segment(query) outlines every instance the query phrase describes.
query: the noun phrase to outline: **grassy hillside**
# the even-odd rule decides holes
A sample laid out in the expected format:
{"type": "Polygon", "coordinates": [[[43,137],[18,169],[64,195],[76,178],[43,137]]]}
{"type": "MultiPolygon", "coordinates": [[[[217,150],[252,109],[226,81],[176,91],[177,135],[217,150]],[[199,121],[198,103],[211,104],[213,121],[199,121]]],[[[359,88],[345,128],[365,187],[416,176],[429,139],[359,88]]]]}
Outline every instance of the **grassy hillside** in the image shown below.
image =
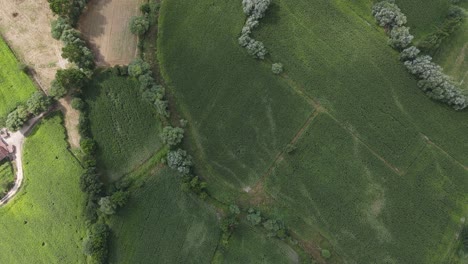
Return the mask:
{"type": "Polygon", "coordinates": [[[26,74],[19,69],[18,65],[19,63],[5,42],[0,38],[0,113],[0,117],[6,117],[7,114],[16,107],[18,103],[24,103],[36,89],[35,88],[32,82],[26,74]]]}
{"type": "Polygon", "coordinates": [[[139,89],[139,85],[137,81],[126,77],[116,76],[109,72],[104,72],[96,75],[85,91],[85,95],[86,101],[89,106],[91,130],[94,138],[97,142],[98,146],[98,165],[111,181],[116,180],[143,162],[159,150],[162,145],[159,135],[161,126],[154,108],[147,102],[143,101],[139,89]]]}
{"type": "Polygon", "coordinates": [[[15,177],[13,169],[11,162],[7,161],[2,161],[4,162],[0,162],[0,198],[4,196],[8,191],[15,179],[15,177]]]}
{"type": "Polygon", "coordinates": [[[144,181],[140,187],[133,190],[130,200],[124,209],[113,218],[111,224],[114,235],[110,249],[111,254],[110,263],[210,263],[216,248],[219,238],[219,226],[215,215],[215,211],[197,198],[180,191],[178,175],[172,170],[161,168],[145,176],[144,181]]]}
{"type": "Polygon", "coordinates": [[[67,149],[67,143],[65,139],[65,131],[62,125],[62,120],[58,115],[44,121],[26,141],[24,152],[24,165],[25,181],[21,191],[7,206],[0,208],[0,220],[2,227],[0,231],[0,247],[3,252],[0,256],[0,263],[84,263],[85,259],[81,248],[82,238],[86,235],[84,226],[85,220],[81,215],[84,197],[79,188],[79,178],[82,170],[79,164],[67,149]]]}
{"type": "Polygon", "coordinates": [[[193,0],[183,1],[165,0],[161,11],[159,53],[166,79],[170,81],[184,114],[190,115],[192,127],[191,135],[195,142],[194,151],[199,157],[197,165],[219,199],[235,199],[234,193],[247,185],[259,189],[265,184],[265,191],[272,196],[272,203],[265,209],[284,217],[287,224],[305,240],[325,236],[334,249],[335,261],[343,258],[350,262],[367,263],[382,260],[400,263],[429,263],[449,260],[454,246],[453,235],[459,231],[459,219],[467,213],[462,206],[466,201],[468,154],[464,142],[468,142],[467,112],[456,112],[427,98],[400,62],[397,53],[388,46],[386,36],[369,15],[368,2],[336,0],[331,1],[281,0],[275,2],[253,35],[264,42],[271,54],[264,63],[249,57],[236,42],[245,18],[240,3],[231,1],[193,0]],[[260,102],[279,100],[272,119],[276,132],[267,137],[257,132],[267,130],[261,126],[269,117],[254,113],[265,104],[255,103],[251,109],[244,103],[253,99],[250,93],[267,84],[270,94],[258,94],[255,98],[260,102]],[[293,160],[281,152],[283,148],[266,148],[254,142],[261,140],[284,147],[288,141],[305,131],[297,145],[299,150],[293,160]],[[286,72],[279,78],[268,73],[272,62],[284,63],[286,72]],[[305,122],[312,109],[310,105],[297,103],[305,101],[315,105],[318,116],[305,122]],[[239,138],[250,144],[245,152],[239,150],[239,138]],[[278,156],[275,173],[268,173],[274,157],[278,156]],[[220,186],[235,189],[228,193],[220,194],[220,186]],[[289,96],[272,96],[282,92],[289,96]]]}

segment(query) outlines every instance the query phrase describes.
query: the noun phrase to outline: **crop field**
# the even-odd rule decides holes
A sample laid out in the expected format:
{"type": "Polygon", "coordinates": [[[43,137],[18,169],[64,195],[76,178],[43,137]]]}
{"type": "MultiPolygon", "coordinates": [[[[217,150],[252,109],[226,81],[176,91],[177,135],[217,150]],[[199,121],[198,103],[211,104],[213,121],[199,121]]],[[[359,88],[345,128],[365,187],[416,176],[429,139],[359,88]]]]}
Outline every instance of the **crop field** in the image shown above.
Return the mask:
{"type": "Polygon", "coordinates": [[[197,147],[193,149],[199,163],[203,162],[207,166],[200,166],[203,176],[210,180],[211,191],[226,197],[229,191],[250,188],[271,163],[278,152],[285,147],[312,113],[313,109],[304,98],[298,97],[290,90],[285,81],[273,75],[268,65],[262,65],[246,55],[243,50],[238,47],[237,36],[244,22],[239,2],[233,1],[225,1],[214,4],[213,1],[170,1],[163,2],[160,20],[159,53],[162,70],[166,80],[175,93],[179,104],[189,122],[190,137],[197,147]],[[202,31],[205,28],[210,28],[209,32],[202,31]],[[229,10],[228,14],[222,10],[229,10]]]}
{"type": "Polygon", "coordinates": [[[229,246],[224,256],[223,263],[233,263],[256,264],[262,263],[266,264],[273,263],[301,263],[298,254],[289,246],[285,243],[275,238],[269,238],[263,233],[258,232],[258,229],[252,227],[244,223],[239,226],[229,241],[229,246]]]}
{"type": "Polygon", "coordinates": [[[0,230],[0,247],[3,252],[0,256],[0,263],[84,263],[85,259],[81,249],[82,239],[85,235],[85,219],[81,216],[84,197],[79,188],[79,179],[82,169],[77,161],[67,149],[67,143],[65,139],[65,131],[62,125],[62,120],[58,115],[44,121],[26,140],[23,159],[25,179],[22,189],[12,201],[4,207],[0,208],[0,220],[2,228],[0,230]]]}
{"type": "Polygon", "coordinates": [[[0,58],[2,58],[0,62],[0,117],[4,117],[20,103],[24,103],[36,89],[35,88],[32,82],[27,75],[18,68],[19,63],[12,52],[4,41],[0,37],[0,58]]]}
{"type": "Polygon", "coordinates": [[[15,177],[13,169],[11,162],[7,161],[5,163],[5,161],[0,163],[0,198],[2,197],[8,192],[10,184],[14,183],[15,177]]]}
{"type": "Polygon", "coordinates": [[[79,23],[80,30],[89,41],[95,53],[98,66],[127,65],[137,56],[137,37],[130,32],[129,23],[131,17],[139,14],[139,7],[145,0],[104,0],[102,1],[90,1],[86,11],[82,16],[79,23]]]}
{"type": "MultiPolygon", "coordinates": [[[[461,217],[466,215],[466,200],[468,156],[466,150],[468,139],[468,126],[466,112],[457,112],[427,98],[418,88],[416,82],[400,62],[398,54],[388,46],[385,33],[368,14],[370,5],[366,1],[322,0],[280,0],[275,2],[253,34],[256,39],[263,41],[270,53],[265,62],[254,61],[236,42],[245,19],[241,4],[232,1],[192,0],[184,1],[166,0],[162,5],[160,21],[159,55],[164,74],[174,91],[184,115],[189,117],[191,126],[190,136],[194,141],[193,152],[197,154],[197,167],[212,187],[217,198],[233,201],[236,192],[247,186],[265,190],[273,199],[266,209],[284,218],[289,227],[297,231],[304,240],[311,241],[320,236],[326,237],[334,250],[333,263],[345,259],[352,263],[373,263],[383,260],[393,263],[437,263],[451,259],[461,217]],[[280,118],[273,118],[276,133],[258,135],[241,127],[248,124],[253,131],[267,131],[268,126],[260,127],[269,117],[257,113],[262,105],[257,103],[250,109],[252,93],[266,84],[280,106],[273,108],[280,118]],[[294,159],[281,151],[295,137],[300,137],[294,159]],[[271,62],[282,62],[286,72],[279,78],[270,73],[271,62]],[[249,143],[245,154],[239,150],[238,137],[249,143]],[[274,145],[268,148],[255,142],[262,140],[274,145]],[[275,96],[280,92],[289,96],[275,96]]],[[[419,34],[424,34],[429,25],[420,22],[419,34]]],[[[258,93],[254,98],[265,101],[265,94],[258,93]]]]}
{"type": "Polygon", "coordinates": [[[208,206],[197,198],[180,191],[178,175],[170,169],[163,168],[144,177],[144,183],[133,191],[129,203],[116,216],[112,218],[111,225],[114,234],[110,249],[110,263],[210,263],[216,248],[220,234],[218,222],[214,209],[208,206]]]}
{"type": "Polygon", "coordinates": [[[86,101],[89,106],[91,131],[98,145],[98,165],[107,175],[109,180],[116,180],[143,162],[159,150],[162,146],[159,135],[161,128],[160,122],[154,108],[150,103],[143,101],[139,89],[139,85],[137,81],[129,78],[116,76],[109,72],[104,72],[96,75],[85,91],[86,101]]]}

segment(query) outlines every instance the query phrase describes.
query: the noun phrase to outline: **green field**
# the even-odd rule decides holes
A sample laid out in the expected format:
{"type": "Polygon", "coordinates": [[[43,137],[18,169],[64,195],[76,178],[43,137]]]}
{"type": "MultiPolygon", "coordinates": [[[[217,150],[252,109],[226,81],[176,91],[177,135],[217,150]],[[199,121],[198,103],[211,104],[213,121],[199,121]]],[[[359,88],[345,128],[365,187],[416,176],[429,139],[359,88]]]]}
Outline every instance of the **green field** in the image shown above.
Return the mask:
{"type": "Polygon", "coordinates": [[[289,246],[285,243],[275,238],[269,238],[263,233],[259,232],[260,229],[252,227],[245,223],[240,225],[230,239],[228,248],[225,253],[222,263],[227,263],[258,264],[262,263],[266,264],[275,263],[301,263],[298,254],[289,246]]]}
{"type": "Polygon", "coordinates": [[[84,263],[85,259],[81,249],[82,239],[85,235],[85,219],[81,216],[84,196],[79,189],[79,178],[82,170],[79,164],[67,149],[66,135],[62,124],[62,120],[58,115],[44,121],[30,136],[26,141],[23,158],[24,164],[25,182],[19,194],[8,204],[0,209],[0,222],[2,227],[0,231],[0,247],[3,251],[0,255],[0,263],[84,263]]]}
{"type": "Polygon", "coordinates": [[[110,250],[110,263],[210,263],[215,251],[219,238],[219,228],[214,209],[208,206],[197,198],[179,190],[179,176],[173,171],[162,167],[159,171],[154,171],[142,179],[141,187],[132,190],[130,201],[116,216],[112,218],[111,225],[113,232],[110,250]]]}
{"type": "Polygon", "coordinates": [[[2,161],[4,162],[0,162],[0,198],[4,196],[6,194],[13,183],[15,179],[15,177],[13,169],[11,162],[7,161],[2,161]]]}
{"type": "MultiPolygon", "coordinates": [[[[264,209],[285,218],[287,225],[306,241],[325,237],[333,249],[333,262],[376,263],[383,260],[389,263],[437,263],[451,259],[455,245],[454,236],[459,230],[460,218],[466,214],[467,165],[468,127],[466,111],[457,112],[426,97],[419,89],[416,82],[399,60],[398,54],[387,45],[387,36],[370,15],[370,1],[320,0],[276,0],[253,37],[265,43],[271,54],[265,62],[254,61],[236,42],[245,19],[240,2],[233,1],[191,0],[184,1],[166,0],[161,8],[159,46],[158,53],[164,74],[177,98],[180,108],[191,124],[192,152],[197,154],[197,167],[210,184],[212,193],[218,198],[229,201],[237,198],[235,194],[247,186],[253,187],[261,176],[265,176],[266,192],[272,195],[274,202],[264,209]],[[320,104],[319,115],[311,122],[297,145],[299,149],[293,158],[286,156],[275,172],[269,175],[268,170],[282,149],[300,130],[313,109],[303,101],[314,101],[320,104]],[[286,72],[280,79],[270,73],[271,61],[284,63],[286,72]],[[270,100],[278,103],[272,119],[258,112],[270,100]],[[268,87],[268,94],[257,93],[264,86],[268,87]],[[257,134],[270,128],[277,133],[257,134]],[[249,143],[244,151],[240,142],[249,143]],[[274,146],[261,145],[262,140],[274,146]],[[252,102],[253,98],[263,104],[252,102]]],[[[421,10],[402,3],[402,7],[420,12],[407,15],[422,27],[416,31],[423,35],[432,26],[423,21],[421,10]]],[[[437,23],[435,10],[428,21],[437,23]]],[[[445,4],[436,0],[439,13],[445,4]]]]}
{"type": "Polygon", "coordinates": [[[184,113],[189,122],[189,137],[197,148],[192,149],[198,163],[207,164],[198,167],[210,182],[211,190],[220,196],[228,197],[228,192],[251,186],[271,163],[277,153],[285,147],[314,110],[304,99],[295,95],[284,80],[273,76],[269,65],[262,65],[246,55],[245,51],[238,47],[237,38],[244,21],[240,2],[232,1],[169,1],[164,2],[161,10],[158,54],[166,81],[173,89],[178,101],[178,106],[184,113]],[[210,32],[202,32],[202,28],[210,28],[210,32]],[[201,30],[196,32],[193,28],[201,30]],[[224,13],[229,9],[229,14],[224,13]]]}
{"type": "Polygon", "coordinates": [[[157,118],[157,114],[154,108],[148,103],[142,100],[139,90],[139,85],[137,81],[129,78],[116,76],[109,72],[104,72],[96,75],[85,91],[85,99],[89,107],[91,129],[92,134],[98,145],[98,164],[102,172],[105,172],[109,180],[113,181],[118,179],[123,175],[129,172],[137,166],[142,163],[160,149],[162,145],[159,135],[161,128],[160,122],[157,118]]]}
{"type": "Polygon", "coordinates": [[[27,75],[18,68],[19,63],[10,49],[4,41],[0,37],[0,113],[0,118],[4,117],[20,103],[24,103],[31,95],[36,90],[32,82],[27,75]]]}

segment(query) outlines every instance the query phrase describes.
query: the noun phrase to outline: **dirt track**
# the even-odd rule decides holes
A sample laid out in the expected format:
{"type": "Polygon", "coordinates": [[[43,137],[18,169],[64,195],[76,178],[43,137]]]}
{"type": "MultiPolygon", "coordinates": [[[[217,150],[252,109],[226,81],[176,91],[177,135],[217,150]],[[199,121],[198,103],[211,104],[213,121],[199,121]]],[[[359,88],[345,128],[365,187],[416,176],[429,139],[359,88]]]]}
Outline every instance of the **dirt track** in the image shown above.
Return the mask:
{"type": "Polygon", "coordinates": [[[143,0],[91,0],[85,13],[83,14],[79,23],[79,28],[90,44],[95,54],[98,66],[111,66],[119,64],[127,64],[133,60],[137,54],[137,38],[130,32],[129,23],[131,17],[139,14],[139,8],[143,0]]]}

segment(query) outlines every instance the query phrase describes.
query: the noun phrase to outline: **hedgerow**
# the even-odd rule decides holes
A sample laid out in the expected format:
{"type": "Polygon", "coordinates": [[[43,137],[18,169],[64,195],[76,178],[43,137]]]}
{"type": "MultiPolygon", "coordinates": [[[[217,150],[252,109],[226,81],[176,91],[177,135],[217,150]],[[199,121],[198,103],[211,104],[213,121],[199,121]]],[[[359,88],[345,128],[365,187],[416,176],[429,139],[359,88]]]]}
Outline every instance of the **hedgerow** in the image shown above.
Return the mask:
{"type": "Polygon", "coordinates": [[[245,48],[250,55],[257,59],[264,59],[268,52],[264,45],[261,41],[256,40],[251,37],[252,30],[259,26],[259,20],[264,17],[265,13],[270,5],[272,0],[243,0],[242,2],[244,14],[248,17],[242,30],[241,35],[238,40],[240,45],[245,48]]]}

